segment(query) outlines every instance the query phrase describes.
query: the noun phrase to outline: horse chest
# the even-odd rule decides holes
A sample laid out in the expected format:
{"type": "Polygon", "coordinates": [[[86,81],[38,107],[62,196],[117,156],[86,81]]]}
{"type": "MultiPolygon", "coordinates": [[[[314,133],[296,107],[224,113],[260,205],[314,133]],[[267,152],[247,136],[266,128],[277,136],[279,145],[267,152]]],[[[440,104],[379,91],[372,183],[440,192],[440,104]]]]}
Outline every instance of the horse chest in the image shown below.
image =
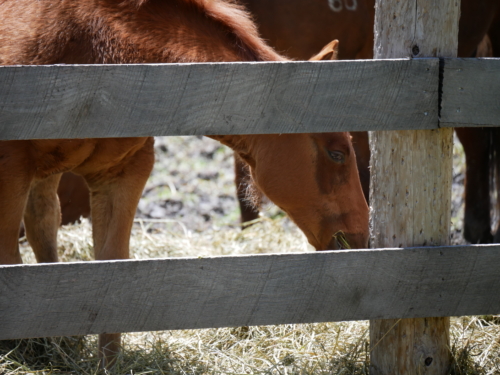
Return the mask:
{"type": "Polygon", "coordinates": [[[44,178],[53,174],[69,171],[73,171],[79,174],[85,174],[92,173],[111,168],[119,163],[124,159],[131,156],[138,150],[142,148],[147,138],[113,138],[111,139],[46,140],[40,140],[32,141],[32,147],[31,148],[34,162],[36,166],[35,178],[44,178]]]}

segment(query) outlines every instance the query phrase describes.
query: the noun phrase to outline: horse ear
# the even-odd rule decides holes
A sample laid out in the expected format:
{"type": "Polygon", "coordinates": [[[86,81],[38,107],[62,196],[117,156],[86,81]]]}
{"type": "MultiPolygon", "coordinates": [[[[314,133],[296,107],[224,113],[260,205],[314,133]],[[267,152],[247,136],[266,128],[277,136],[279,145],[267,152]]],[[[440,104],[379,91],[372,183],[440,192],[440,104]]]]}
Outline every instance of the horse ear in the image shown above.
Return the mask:
{"type": "Polygon", "coordinates": [[[338,60],[338,54],[339,42],[338,40],[334,40],[328,44],[316,55],[310,58],[309,61],[313,61],[334,60],[338,60]]]}
{"type": "Polygon", "coordinates": [[[256,163],[249,150],[248,144],[247,139],[248,141],[249,136],[241,135],[207,135],[207,137],[211,138],[218,141],[223,144],[229,147],[239,155],[242,160],[248,164],[251,168],[255,168],[256,163]]]}

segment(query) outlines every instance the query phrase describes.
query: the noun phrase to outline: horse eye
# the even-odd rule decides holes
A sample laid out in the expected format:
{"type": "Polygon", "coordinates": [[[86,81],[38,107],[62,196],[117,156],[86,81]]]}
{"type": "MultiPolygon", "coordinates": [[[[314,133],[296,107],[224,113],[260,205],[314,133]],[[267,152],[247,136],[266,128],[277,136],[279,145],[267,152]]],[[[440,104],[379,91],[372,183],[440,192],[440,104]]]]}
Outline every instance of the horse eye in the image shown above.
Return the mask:
{"type": "Polygon", "coordinates": [[[343,164],[345,161],[345,155],[343,152],[339,151],[328,151],[328,154],[331,159],[335,162],[341,164],[343,164]]]}

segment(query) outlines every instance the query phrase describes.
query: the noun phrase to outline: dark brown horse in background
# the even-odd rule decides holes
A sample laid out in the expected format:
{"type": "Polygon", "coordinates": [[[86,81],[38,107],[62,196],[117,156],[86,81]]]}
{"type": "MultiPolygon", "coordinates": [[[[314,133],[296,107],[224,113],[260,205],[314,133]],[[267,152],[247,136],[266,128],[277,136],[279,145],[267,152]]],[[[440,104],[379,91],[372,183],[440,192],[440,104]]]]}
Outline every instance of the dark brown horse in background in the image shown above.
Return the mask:
{"type": "MultiPolygon", "coordinates": [[[[285,60],[260,39],[254,25],[243,8],[233,3],[220,0],[79,0],[38,1],[34,0],[0,1],[0,65],[70,64],[171,63],[187,62],[280,61],[285,60]]],[[[57,262],[57,231],[60,221],[60,209],[56,192],[62,173],[70,171],[83,177],[90,188],[95,259],[102,260],[129,258],[129,239],[134,216],[139,199],[154,162],[153,137],[89,139],[0,141],[0,264],[14,264],[22,262],[18,246],[19,225],[24,217],[26,233],[38,262],[57,262]]],[[[342,230],[353,248],[366,247],[368,239],[368,211],[356,169],[356,159],[349,133],[323,133],[318,134],[254,135],[224,135],[211,137],[233,149],[248,165],[254,185],[287,213],[317,250],[337,248],[335,234],[342,230]]],[[[105,366],[120,348],[120,333],[100,334],[99,352],[105,366]]],[[[317,59],[334,54],[336,43],[321,52],[317,59]]]]}
{"type": "MultiPolygon", "coordinates": [[[[493,207],[498,215],[500,211],[500,128],[455,128],[456,133],[464,148],[466,162],[465,197],[464,237],[471,243],[483,243],[500,242],[500,222],[496,223],[496,227],[492,234],[491,201],[490,195],[492,189],[496,189],[496,203],[493,207]]],[[[478,10],[469,0],[466,4],[462,0],[462,16],[474,23],[475,27],[465,28],[459,35],[459,52],[462,56],[493,57],[500,57],[500,1],[477,1],[478,10]],[[472,48],[480,33],[484,33],[486,37],[477,49],[472,48]]]]}
{"type": "MultiPolygon", "coordinates": [[[[373,57],[373,40],[374,0],[289,0],[285,2],[278,0],[241,0],[253,14],[262,36],[277,50],[294,59],[305,59],[329,40],[340,39],[339,59],[369,59],[373,57]]],[[[467,168],[466,172],[464,238],[472,243],[487,243],[492,242],[490,210],[490,171],[499,168],[494,165],[500,165],[500,132],[494,128],[457,128],[456,132],[464,148],[467,168]]],[[[500,57],[500,0],[462,0],[459,33],[458,57],[473,57],[477,55],[478,47],[486,36],[490,38],[494,57],[500,57]]],[[[367,132],[352,133],[354,147],[356,151],[359,173],[365,195],[368,199],[370,175],[369,170],[369,151],[367,132]]],[[[248,219],[256,217],[256,211],[247,214],[248,219]]],[[[495,241],[500,243],[500,233],[498,229],[495,241]]],[[[484,48],[478,57],[485,57],[484,48]]]]}

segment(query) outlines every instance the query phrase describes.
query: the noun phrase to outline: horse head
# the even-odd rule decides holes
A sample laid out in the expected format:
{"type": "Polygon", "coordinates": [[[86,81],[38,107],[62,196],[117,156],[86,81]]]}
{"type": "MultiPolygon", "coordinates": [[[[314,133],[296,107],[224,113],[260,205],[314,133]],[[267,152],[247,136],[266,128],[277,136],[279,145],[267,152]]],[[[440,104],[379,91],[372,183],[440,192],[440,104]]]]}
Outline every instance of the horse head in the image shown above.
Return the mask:
{"type": "Polygon", "coordinates": [[[344,236],[350,248],[367,248],[369,210],[362,190],[356,165],[356,158],[349,133],[343,133],[323,133],[266,135],[218,136],[218,140],[234,149],[243,160],[248,164],[253,184],[274,203],[287,213],[304,233],[310,243],[318,250],[337,249],[348,245],[339,246],[338,236],[344,236]]]}
{"type": "MultiPolygon", "coordinates": [[[[368,244],[369,230],[369,210],[363,194],[356,163],[356,157],[352,144],[350,134],[346,132],[329,133],[240,135],[210,136],[231,148],[248,164],[254,186],[290,216],[306,236],[310,244],[318,250],[338,249],[339,247],[366,248],[368,244]],[[343,236],[346,241],[338,241],[343,236]]],[[[337,59],[339,42],[335,40],[323,48],[320,53],[309,60],[313,61],[337,59]]]]}

